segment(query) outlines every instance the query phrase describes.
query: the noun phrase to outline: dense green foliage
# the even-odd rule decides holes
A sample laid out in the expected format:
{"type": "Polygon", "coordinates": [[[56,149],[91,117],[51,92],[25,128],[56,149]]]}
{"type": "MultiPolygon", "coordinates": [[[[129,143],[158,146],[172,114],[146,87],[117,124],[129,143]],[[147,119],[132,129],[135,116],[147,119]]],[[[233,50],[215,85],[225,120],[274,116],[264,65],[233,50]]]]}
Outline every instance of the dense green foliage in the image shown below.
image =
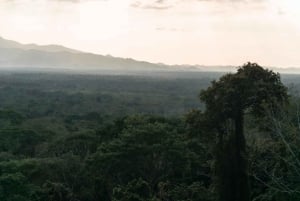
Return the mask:
{"type": "Polygon", "coordinates": [[[185,132],[185,125],[181,119],[168,119],[161,117],[135,115],[130,117],[121,118],[95,126],[95,130],[83,131],[60,135],[53,133],[37,133],[26,129],[24,122],[17,125],[9,122],[1,131],[1,160],[0,165],[1,175],[0,179],[1,191],[1,200],[170,200],[177,199],[188,200],[201,199],[210,200],[213,195],[208,189],[211,182],[209,175],[209,165],[207,161],[210,157],[201,143],[194,138],[188,137],[185,132]]]}
{"type": "Polygon", "coordinates": [[[209,124],[214,125],[209,128],[217,133],[216,157],[217,188],[218,186],[218,200],[223,201],[250,201],[250,192],[248,174],[248,158],[246,148],[246,144],[244,132],[244,117],[246,111],[257,116],[263,116],[265,109],[271,106],[280,106],[287,101],[288,97],[286,88],[282,83],[279,75],[271,71],[265,69],[254,63],[248,63],[239,68],[235,74],[227,74],[223,76],[217,81],[213,81],[211,86],[207,89],[202,91],[200,95],[201,100],[206,103],[206,110],[204,114],[209,124]]]}
{"type": "MultiPolygon", "coordinates": [[[[217,197],[216,160],[215,162],[216,133],[210,128],[215,122],[208,124],[207,117],[199,110],[204,108],[197,97],[201,89],[206,89],[212,79],[217,79],[221,74],[201,73],[197,75],[180,74],[157,77],[123,76],[105,76],[42,74],[23,74],[0,74],[0,200],[7,201],[96,201],[100,200],[127,201],[199,201],[215,201],[217,197]]],[[[245,114],[245,134],[249,156],[249,182],[251,189],[251,199],[265,201],[294,201],[299,199],[300,164],[299,111],[296,91],[299,87],[297,77],[287,76],[283,78],[288,86],[294,83],[290,90],[290,105],[278,108],[271,108],[262,116],[254,116],[249,113],[245,114]]]]}
{"type": "Polygon", "coordinates": [[[113,76],[109,75],[105,76],[50,74],[24,73],[22,74],[4,74],[0,75],[0,107],[20,112],[30,118],[52,117],[63,118],[68,115],[85,115],[89,113],[100,113],[101,115],[118,116],[140,113],[147,114],[153,114],[165,116],[175,116],[183,114],[193,108],[198,108],[200,105],[197,96],[201,88],[206,88],[211,80],[219,74],[202,73],[199,77],[183,73],[183,77],[179,77],[176,74],[166,75],[162,77],[142,76],[113,76]]]}

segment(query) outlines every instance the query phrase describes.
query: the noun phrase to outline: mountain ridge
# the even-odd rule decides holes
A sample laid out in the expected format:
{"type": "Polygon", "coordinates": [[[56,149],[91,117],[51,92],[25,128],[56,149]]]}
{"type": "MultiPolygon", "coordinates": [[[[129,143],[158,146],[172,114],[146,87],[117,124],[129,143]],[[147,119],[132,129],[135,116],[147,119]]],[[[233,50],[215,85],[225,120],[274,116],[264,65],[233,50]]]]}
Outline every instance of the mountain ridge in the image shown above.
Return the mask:
{"type": "Polygon", "coordinates": [[[18,41],[8,40],[0,36],[0,48],[14,48],[26,50],[29,50],[33,49],[38,50],[50,52],[65,52],[63,51],[74,53],[78,53],[83,52],[78,50],[77,50],[65,47],[61,45],[56,45],[52,44],[48,45],[38,45],[33,43],[29,44],[25,44],[17,42],[18,41]]]}
{"type": "MultiPolygon", "coordinates": [[[[196,71],[203,72],[201,71],[222,72],[231,72],[236,71],[237,67],[235,66],[216,66],[194,65],[169,65],[161,63],[154,63],[135,60],[131,58],[122,58],[109,55],[106,56],[98,54],[85,52],[65,47],[61,45],[46,45],[24,44],[11,40],[7,40],[0,36],[0,68],[11,69],[21,68],[26,69],[26,68],[37,69],[45,69],[64,70],[91,71],[95,72],[108,71],[143,71],[147,72],[152,71],[196,71]]],[[[300,68],[285,68],[287,69],[272,67],[271,70],[283,73],[300,73],[300,68]]]]}
{"type": "Polygon", "coordinates": [[[42,46],[34,44],[24,44],[11,40],[7,40],[1,37],[0,38],[0,68],[26,68],[24,67],[33,68],[51,68],[59,70],[60,68],[74,70],[113,70],[129,70],[127,71],[136,70],[144,70],[148,71],[155,70],[170,70],[171,66],[160,64],[155,64],[143,61],[139,61],[129,58],[122,58],[110,56],[105,56],[81,51],[68,48],[58,45],[44,45],[42,46]]]}

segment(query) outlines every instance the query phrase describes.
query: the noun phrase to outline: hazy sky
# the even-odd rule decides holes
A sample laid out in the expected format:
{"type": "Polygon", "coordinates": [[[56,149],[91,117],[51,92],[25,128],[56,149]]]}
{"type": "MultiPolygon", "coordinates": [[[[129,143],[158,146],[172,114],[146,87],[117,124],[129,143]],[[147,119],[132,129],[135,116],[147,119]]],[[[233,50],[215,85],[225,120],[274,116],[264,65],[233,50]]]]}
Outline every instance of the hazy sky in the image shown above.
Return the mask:
{"type": "Polygon", "coordinates": [[[0,36],[24,43],[51,44],[61,44],[69,47],[100,54],[127,57],[154,62],[161,62],[171,64],[240,65],[248,61],[257,62],[262,65],[286,67],[291,66],[300,66],[300,0],[294,0],[0,0],[0,36]]]}

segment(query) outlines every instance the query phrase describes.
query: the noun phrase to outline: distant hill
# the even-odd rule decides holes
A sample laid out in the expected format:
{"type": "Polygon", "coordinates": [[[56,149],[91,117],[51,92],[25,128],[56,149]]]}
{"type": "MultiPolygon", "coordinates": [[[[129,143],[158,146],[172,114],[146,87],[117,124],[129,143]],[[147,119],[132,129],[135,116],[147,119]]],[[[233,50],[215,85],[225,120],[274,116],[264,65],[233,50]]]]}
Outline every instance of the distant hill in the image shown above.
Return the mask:
{"type": "Polygon", "coordinates": [[[65,51],[63,52],[51,52],[32,49],[30,50],[25,50],[17,48],[0,48],[0,67],[13,67],[48,68],[53,68],[72,69],[77,70],[81,69],[92,70],[90,69],[107,70],[141,70],[142,67],[144,70],[163,69],[167,67],[165,66],[158,65],[145,62],[141,62],[130,59],[117,58],[99,55],[88,53],[73,53],[65,51]]]}
{"type": "Polygon", "coordinates": [[[132,60],[134,59],[119,58],[110,56],[106,56],[89,53],[87,53],[57,45],[51,45],[41,46],[33,44],[23,44],[13,41],[0,38],[0,68],[11,69],[36,69],[75,70],[84,72],[85,71],[99,71],[103,70],[108,71],[135,71],[176,70],[178,67],[161,64],[155,64],[147,62],[132,60]]]}
{"type": "Polygon", "coordinates": [[[78,53],[81,51],[75,50],[58,45],[44,45],[28,44],[22,44],[11,40],[7,40],[1,37],[0,38],[0,48],[6,48],[13,49],[11,48],[26,50],[37,50],[49,52],[67,52],[74,53],[78,53]]]}
{"type": "MultiPolygon", "coordinates": [[[[130,74],[138,72],[143,73],[166,71],[195,71],[202,72],[200,71],[212,72],[232,72],[236,70],[236,66],[214,66],[192,65],[172,65],[158,64],[135,60],[128,58],[121,58],[88,53],[58,45],[47,45],[25,44],[5,39],[0,37],[0,69],[13,70],[27,70],[50,71],[74,71],[84,73],[115,73],[122,74],[130,73],[130,74]]],[[[286,73],[300,73],[300,68],[290,68],[286,69],[278,68],[270,68],[277,72],[286,73]]]]}

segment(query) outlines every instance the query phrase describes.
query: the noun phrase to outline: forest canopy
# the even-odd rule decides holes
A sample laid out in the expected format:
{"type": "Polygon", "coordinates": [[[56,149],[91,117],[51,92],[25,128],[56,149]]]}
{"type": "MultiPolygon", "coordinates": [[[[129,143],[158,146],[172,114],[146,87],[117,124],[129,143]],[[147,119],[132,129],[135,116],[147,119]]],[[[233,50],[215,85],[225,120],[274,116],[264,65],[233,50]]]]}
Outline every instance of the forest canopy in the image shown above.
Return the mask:
{"type": "Polygon", "coordinates": [[[300,199],[299,190],[299,174],[300,170],[299,153],[299,97],[297,91],[300,87],[298,76],[280,75],[251,63],[247,63],[234,73],[222,75],[217,73],[179,74],[163,77],[70,75],[35,73],[4,73],[0,76],[0,199],[4,201],[132,201],[196,201],[228,201],[260,200],[265,201],[295,201],[300,199]]]}

